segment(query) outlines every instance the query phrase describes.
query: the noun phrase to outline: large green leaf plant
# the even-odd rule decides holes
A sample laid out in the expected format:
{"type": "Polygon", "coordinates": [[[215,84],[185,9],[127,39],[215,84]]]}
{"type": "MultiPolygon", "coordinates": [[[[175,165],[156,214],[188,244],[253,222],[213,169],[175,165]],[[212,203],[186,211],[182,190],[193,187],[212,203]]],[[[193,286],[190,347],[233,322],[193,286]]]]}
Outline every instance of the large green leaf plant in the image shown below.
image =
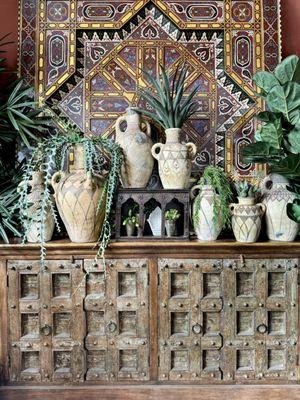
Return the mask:
{"type": "Polygon", "coordinates": [[[255,143],[246,146],[243,150],[243,154],[245,162],[266,163],[270,165],[271,172],[280,174],[289,179],[291,183],[290,190],[296,193],[297,197],[293,204],[288,205],[288,215],[292,219],[300,223],[300,61],[298,56],[294,55],[287,58],[275,68],[274,74],[267,72],[259,72],[253,76],[253,81],[261,91],[257,94],[266,102],[266,111],[261,112],[255,117],[261,122],[261,126],[255,134],[255,143]]]}

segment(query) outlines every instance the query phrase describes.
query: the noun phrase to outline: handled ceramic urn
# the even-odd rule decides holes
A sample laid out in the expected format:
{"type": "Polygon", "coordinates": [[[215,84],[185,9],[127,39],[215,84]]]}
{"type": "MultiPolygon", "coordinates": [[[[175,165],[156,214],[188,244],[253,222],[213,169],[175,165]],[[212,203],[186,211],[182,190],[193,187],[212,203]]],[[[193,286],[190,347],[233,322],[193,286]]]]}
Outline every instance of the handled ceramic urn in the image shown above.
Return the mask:
{"type": "MultiPolygon", "coordinates": [[[[34,217],[37,216],[41,206],[41,196],[45,189],[43,176],[42,172],[36,171],[32,173],[32,179],[28,183],[31,188],[30,192],[28,195],[28,202],[32,204],[29,208],[28,213],[30,218],[33,218],[29,231],[27,233],[27,240],[32,243],[36,243],[42,240],[46,242],[50,241],[53,235],[55,224],[54,218],[50,209],[46,210],[46,215],[44,227],[44,236],[45,237],[41,238],[40,226],[41,226],[40,222],[34,220],[34,217]]],[[[19,184],[22,185],[22,182],[19,184]]]]}
{"type": "Polygon", "coordinates": [[[235,238],[239,242],[252,243],[256,242],[259,236],[261,229],[261,222],[263,214],[265,213],[266,207],[263,203],[255,204],[255,198],[251,197],[247,198],[238,197],[239,204],[231,204],[229,205],[232,215],[232,227],[235,238]]]}
{"type": "Polygon", "coordinates": [[[176,128],[166,129],[166,144],[158,143],[152,147],[152,156],[158,160],[159,171],[159,175],[164,189],[186,189],[188,186],[192,168],[192,162],[195,158],[197,149],[194,143],[180,143],[179,140],[181,129],[176,128]]]}
{"type": "Polygon", "coordinates": [[[103,190],[103,181],[102,177],[92,175],[91,172],[85,172],[84,163],[84,149],[82,143],[74,148],[74,164],[69,166],[69,172],[60,171],[54,174],[52,178],[52,185],[54,189],[56,202],[59,213],[65,225],[69,237],[72,242],[94,242],[98,240],[101,230],[104,218],[104,209],[97,211],[97,206],[103,190]]]}
{"type": "Polygon", "coordinates": [[[278,174],[271,174],[266,177],[262,183],[263,202],[266,206],[266,221],[267,235],[270,240],[277,241],[294,241],[299,231],[300,225],[289,218],[287,214],[287,204],[293,202],[295,195],[287,189],[288,181],[286,178],[278,174]]]}
{"type": "Polygon", "coordinates": [[[123,188],[145,188],[151,176],[153,168],[154,162],[151,152],[151,149],[153,145],[151,138],[151,128],[149,123],[141,118],[139,114],[132,108],[127,108],[127,115],[119,117],[116,122],[116,141],[123,150],[124,160],[121,171],[121,180],[123,188]],[[127,122],[127,128],[123,132],[121,128],[123,122],[127,122]],[[142,131],[141,124],[145,124],[146,128],[146,133],[142,131]]]}
{"type": "MultiPolygon", "coordinates": [[[[221,233],[222,227],[222,220],[221,215],[219,212],[217,220],[214,220],[214,191],[212,185],[204,185],[201,189],[201,185],[195,185],[191,190],[191,199],[194,200],[192,212],[194,228],[197,236],[198,240],[203,241],[215,241],[221,233]],[[199,193],[195,198],[195,190],[200,189],[199,193]]],[[[217,204],[219,200],[219,196],[215,194],[217,204]]]]}

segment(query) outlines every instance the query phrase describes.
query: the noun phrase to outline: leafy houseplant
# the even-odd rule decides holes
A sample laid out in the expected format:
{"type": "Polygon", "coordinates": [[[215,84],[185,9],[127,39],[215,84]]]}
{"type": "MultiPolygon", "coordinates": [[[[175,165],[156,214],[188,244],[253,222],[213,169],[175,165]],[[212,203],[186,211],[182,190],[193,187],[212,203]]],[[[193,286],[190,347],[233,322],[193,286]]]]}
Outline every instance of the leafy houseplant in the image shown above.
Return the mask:
{"type": "Polygon", "coordinates": [[[11,154],[15,152],[16,144],[20,147],[25,144],[28,148],[31,142],[37,138],[37,134],[46,131],[48,122],[48,118],[41,115],[41,110],[36,108],[36,104],[33,97],[33,88],[26,86],[22,79],[17,79],[14,75],[4,80],[3,75],[6,71],[5,61],[6,62],[4,46],[11,44],[8,38],[9,35],[5,35],[0,40],[0,75],[1,79],[0,94],[0,171],[0,236],[7,244],[9,240],[8,236],[9,232],[16,236],[20,236],[18,224],[18,218],[15,205],[19,196],[17,191],[17,187],[21,179],[20,171],[22,166],[11,154]]]}
{"type": "Polygon", "coordinates": [[[123,220],[123,226],[127,227],[126,228],[127,236],[130,237],[134,236],[135,227],[136,228],[140,227],[139,226],[139,217],[137,213],[135,213],[133,209],[129,209],[127,217],[123,220]]]}
{"type": "MultiPolygon", "coordinates": [[[[48,210],[50,209],[56,223],[57,228],[60,229],[54,204],[51,188],[51,182],[59,185],[69,173],[63,171],[52,177],[54,172],[63,169],[68,160],[70,154],[74,155],[74,149],[82,150],[83,156],[82,174],[85,174],[84,183],[86,191],[94,189],[99,183],[93,177],[101,177],[101,194],[93,198],[93,208],[96,200],[96,211],[100,218],[100,213],[103,222],[101,232],[98,239],[99,247],[98,253],[104,258],[104,253],[111,235],[110,214],[114,196],[119,180],[119,175],[122,162],[122,156],[119,146],[108,139],[92,136],[84,136],[75,128],[68,124],[59,122],[65,134],[57,135],[50,137],[39,142],[37,146],[33,151],[30,159],[25,168],[23,179],[23,183],[20,189],[20,198],[18,203],[18,207],[20,211],[20,216],[24,231],[23,242],[27,240],[33,221],[30,217],[30,205],[28,191],[29,184],[34,170],[40,170],[43,176],[45,189],[41,196],[40,207],[34,222],[39,221],[38,234],[41,247],[41,256],[43,260],[45,256],[45,227],[48,210]]],[[[69,211],[76,214],[76,210],[70,208],[69,211]]],[[[78,229],[85,229],[80,223],[78,229]]],[[[63,214],[62,217],[66,225],[66,221],[63,214]]],[[[75,188],[79,185],[73,182],[75,188]]],[[[80,213],[78,213],[76,218],[80,218],[80,213]]]]}
{"type": "Polygon", "coordinates": [[[269,163],[271,173],[279,174],[291,181],[291,189],[297,196],[293,204],[288,204],[288,215],[295,221],[300,222],[300,198],[299,194],[300,190],[299,186],[300,180],[300,62],[298,56],[290,56],[276,67],[274,74],[267,72],[260,72],[255,75],[253,79],[255,83],[260,89],[260,95],[265,101],[269,110],[258,114],[257,119],[262,122],[261,128],[256,132],[255,137],[256,142],[247,146],[243,149],[243,155],[246,162],[263,163],[269,163]]]}
{"type": "Polygon", "coordinates": [[[239,198],[255,198],[259,192],[259,188],[255,185],[253,185],[246,180],[244,180],[235,183],[235,188],[237,192],[239,198]]]}
{"type": "Polygon", "coordinates": [[[221,231],[225,227],[230,227],[231,215],[229,208],[229,204],[232,198],[232,191],[225,172],[220,168],[212,166],[206,167],[202,176],[198,184],[191,189],[191,197],[194,198],[192,217],[196,233],[199,240],[205,240],[212,241],[217,239],[221,231]],[[194,193],[196,189],[199,189],[199,193],[195,198],[194,193]]]}
{"type": "Polygon", "coordinates": [[[290,56],[276,67],[274,74],[267,72],[259,72],[254,77],[254,81],[261,91],[260,95],[266,102],[268,110],[258,114],[257,118],[262,122],[262,126],[255,135],[256,142],[247,146],[243,149],[243,155],[246,162],[269,163],[271,173],[268,185],[264,185],[264,201],[267,205],[266,215],[267,233],[270,240],[293,241],[299,230],[299,225],[290,221],[288,217],[300,224],[300,198],[299,194],[300,172],[300,64],[298,56],[290,56]],[[281,194],[280,203],[278,195],[275,197],[271,194],[275,191],[281,194]],[[290,194],[286,193],[288,182],[290,182],[290,194]],[[267,187],[271,184],[273,188],[267,187]]]}
{"type": "Polygon", "coordinates": [[[170,209],[165,212],[165,224],[168,238],[169,237],[175,236],[176,232],[176,222],[180,217],[181,216],[178,210],[176,209],[170,209]]]}
{"type": "Polygon", "coordinates": [[[145,110],[138,110],[142,113],[152,119],[165,129],[166,137],[166,144],[158,143],[152,147],[152,156],[157,159],[159,164],[159,173],[164,189],[183,189],[187,187],[191,173],[191,164],[197,150],[195,144],[191,143],[183,144],[179,140],[182,127],[187,120],[196,112],[197,102],[193,100],[198,88],[194,88],[189,94],[185,95],[185,90],[187,85],[188,68],[184,65],[176,69],[173,79],[163,66],[161,66],[161,73],[157,81],[148,72],[143,71],[152,85],[152,89],[145,89],[140,92],[153,111],[145,110]]]}

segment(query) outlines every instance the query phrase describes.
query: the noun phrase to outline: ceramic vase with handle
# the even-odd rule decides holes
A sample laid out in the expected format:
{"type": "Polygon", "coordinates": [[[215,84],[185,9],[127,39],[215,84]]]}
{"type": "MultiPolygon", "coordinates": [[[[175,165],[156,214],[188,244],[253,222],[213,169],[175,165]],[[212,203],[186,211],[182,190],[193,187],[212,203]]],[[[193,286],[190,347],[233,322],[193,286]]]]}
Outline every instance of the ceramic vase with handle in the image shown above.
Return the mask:
{"type": "Polygon", "coordinates": [[[98,240],[101,230],[104,218],[104,208],[97,213],[97,206],[103,190],[103,178],[100,176],[96,176],[89,172],[85,172],[84,163],[84,149],[81,143],[74,148],[74,161],[67,172],[61,171],[54,174],[52,178],[52,183],[55,193],[55,198],[58,210],[66,228],[68,234],[72,242],[94,242],[98,240]]]}
{"type": "MultiPolygon", "coordinates": [[[[192,213],[193,217],[193,221],[195,232],[197,236],[198,240],[205,241],[215,241],[221,233],[222,227],[222,220],[221,215],[219,212],[217,220],[214,220],[214,188],[210,185],[203,185],[202,190],[200,185],[195,185],[191,190],[191,196],[192,200],[194,200],[192,213]],[[195,191],[200,189],[200,191],[196,197],[195,195],[195,191]]],[[[216,202],[217,204],[219,200],[219,196],[215,194],[216,202]]]]}
{"type": "Polygon", "coordinates": [[[188,188],[192,167],[192,162],[196,155],[197,148],[194,143],[180,143],[179,141],[181,129],[176,128],[166,129],[166,144],[158,143],[152,147],[152,156],[158,160],[159,171],[159,175],[164,189],[184,189],[188,188]]]}
{"type": "MultiPolygon", "coordinates": [[[[41,205],[41,196],[45,189],[43,176],[42,172],[36,171],[32,173],[32,179],[28,183],[31,188],[30,192],[28,195],[28,202],[32,204],[29,208],[28,213],[30,218],[33,218],[33,221],[27,234],[27,238],[28,242],[35,243],[40,242],[41,238],[40,231],[41,222],[35,222],[34,219],[39,213],[41,205]]],[[[52,238],[55,226],[54,218],[50,209],[46,211],[45,225],[44,228],[44,236],[43,241],[46,242],[50,241],[52,238]]]]}
{"type": "Polygon", "coordinates": [[[127,115],[119,117],[116,122],[116,141],[123,150],[124,160],[121,171],[121,180],[123,188],[145,188],[151,176],[154,164],[154,160],[151,153],[151,149],[153,145],[151,138],[151,128],[149,123],[141,118],[139,114],[132,108],[127,108],[127,115]],[[121,128],[123,122],[126,122],[127,126],[124,132],[121,128]],[[142,131],[141,126],[143,123],[146,127],[146,133],[142,131]]]}
{"type": "Polygon", "coordinates": [[[261,229],[261,222],[263,214],[265,213],[266,207],[263,203],[255,204],[255,198],[251,197],[246,198],[238,197],[239,204],[231,204],[229,205],[232,215],[232,227],[235,238],[239,242],[252,243],[256,242],[259,236],[261,229]]]}
{"type": "Polygon", "coordinates": [[[263,202],[266,206],[266,223],[267,235],[270,240],[277,241],[294,241],[299,231],[300,225],[289,218],[287,214],[287,204],[293,202],[295,195],[287,189],[289,181],[284,177],[278,174],[271,174],[266,177],[262,183],[263,202]]]}

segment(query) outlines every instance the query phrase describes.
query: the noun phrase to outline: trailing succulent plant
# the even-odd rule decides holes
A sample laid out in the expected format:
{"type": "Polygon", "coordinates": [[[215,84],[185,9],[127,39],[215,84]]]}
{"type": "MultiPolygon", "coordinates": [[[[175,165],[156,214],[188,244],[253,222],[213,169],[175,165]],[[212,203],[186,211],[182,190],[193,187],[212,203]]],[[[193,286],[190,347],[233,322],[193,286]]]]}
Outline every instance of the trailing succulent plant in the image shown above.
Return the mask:
{"type": "MultiPolygon", "coordinates": [[[[203,174],[198,183],[200,187],[200,192],[205,185],[209,185],[212,186],[214,194],[213,195],[213,221],[216,226],[220,219],[220,221],[223,228],[230,227],[231,221],[231,215],[229,205],[232,199],[232,193],[229,181],[225,172],[221,168],[212,166],[207,166],[204,171],[203,174]]],[[[193,218],[195,223],[199,225],[199,212],[201,200],[201,196],[197,195],[194,201],[193,210],[193,218]]]]}
{"type": "Polygon", "coordinates": [[[165,219],[169,221],[175,221],[179,219],[181,215],[180,214],[178,210],[176,209],[170,209],[165,212],[165,219]]]}
{"type": "Polygon", "coordinates": [[[245,198],[254,198],[258,195],[259,191],[259,188],[255,185],[253,185],[246,180],[242,180],[244,181],[239,181],[234,184],[236,190],[238,195],[238,197],[245,198]]]}
{"type": "Polygon", "coordinates": [[[111,236],[111,231],[110,216],[114,195],[118,185],[120,170],[123,159],[120,147],[109,139],[105,139],[99,136],[85,136],[75,127],[70,124],[59,121],[59,124],[64,133],[52,136],[39,142],[33,151],[30,159],[26,165],[21,186],[19,190],[20,194],[19,200],[17,206],[19,210],[21,222],[24,229],[23,242],[25,242],[33,222],[38,222],[39,239],[41,246],[41,259],[44,260],[46,251],[45,248],[45,226],[47,214],[50,210],[55,220],[57,228],[60,231],[57,215],[53,199],[51,184],[51,178],[54,172],[58,170],[63,170],[68,156],[69,150],[78,144],[82,144],[84,148],[85,162],[85,170],[92,172],[92,174],[105,176],[104,188],[101,196],[98,202],[98,211],[104,207],[105,209],[103,226],[98,243],[99,246],[98,255],[104,258],[105,251],[111,236]],[[31,219],[29,211],[31,205],[28,198],[30,181],[34,171],[41,171],[43,175],[45,188],[40,202],[39,211],[35,217],[31,219]]]}
{"type": "Polygon", "coordinates": [[[196,106],[197,104],[193,99],[198,90],[197,86],[185,97],[185,89],[188,72],[188,67],[184,64],[177,67],[172,79],[166,69],[162,66],[160,66],[161,72],[157,81],[148,71],[143,71],[152,85],[152,89],[145,89],[141,90],[141,94],[154,111],[151,111],[138,109],[139,112],[152,119],[165,129],[174,128],[181,128],[184,124],[196,111],[196,106]]]}
{"type": "Polygon", "coordinates": [[[268,110],[260,113],[256,117],[262,124],[260,128],[255,135],[255,143],[249,145],[243,148],[243,155],[245,162],[266,163],[270,165],[271,172],[280,174],[289,179],[291,183],[290,190],[294,192],[298,197],[293,204],[288,204],[287,212],[291,219],[300,222],[300,61],[298,56],[290,56],[276,67],[274,74],[267,72],[260,72],[254,75],[253,81],[260,90],[259,96],[265,101],[268,110]]]}

